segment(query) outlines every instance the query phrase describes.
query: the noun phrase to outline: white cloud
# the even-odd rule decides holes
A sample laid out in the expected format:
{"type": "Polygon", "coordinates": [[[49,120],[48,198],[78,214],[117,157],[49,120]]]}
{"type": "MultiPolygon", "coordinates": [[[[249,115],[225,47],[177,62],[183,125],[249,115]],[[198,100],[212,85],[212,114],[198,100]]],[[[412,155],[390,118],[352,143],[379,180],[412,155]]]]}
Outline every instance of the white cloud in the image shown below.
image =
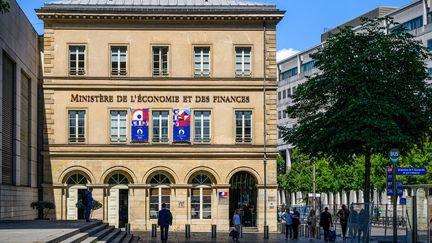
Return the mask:
{"type": "Polygon", "coordinates": [[[284,49],[277,51],[276,55],[277,61],[278,62],[285,59],[298,53],[299,53],[299,51],[292,48],[288,48],[290,49],[284,49]]]}

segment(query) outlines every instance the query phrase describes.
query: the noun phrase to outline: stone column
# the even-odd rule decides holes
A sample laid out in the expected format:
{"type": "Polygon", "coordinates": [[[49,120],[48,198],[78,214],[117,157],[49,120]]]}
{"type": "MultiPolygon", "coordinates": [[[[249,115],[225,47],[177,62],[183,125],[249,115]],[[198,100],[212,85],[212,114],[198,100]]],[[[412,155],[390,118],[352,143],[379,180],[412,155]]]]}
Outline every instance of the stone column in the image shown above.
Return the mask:
{"type": "Polygon", "coordinates": [[[146,224],[145,209],[146,211],[145,201],[147,185],[143,184],[134,184],[129,186],[129,222],[131,225],[131,230],[136,231],[146,231],[146,224]]]}
{"type": "Polygon", "coordinates": [[[99,209],[92,212],[91,218],[94,219],[103,220],[104,212],[103,213],[104,209],[104,186],[102,185],[95,185],[93,184],[88,186],[93,188],[92,195],[94,199],[95,200],[99,201],[102,205],[102,208],[99,209]]]}
{"type": "MultiPolygon", "coordinates": [[[[268,185],[267,190],[267,197],[266,220],[269,227],[269,232],[277,232],[277,207],[276,203],[277,185],[268,185]]],[[[263,232],[264,228],[264,190],[263,185],[258,185],[257,212],[257,225],[259,232],[263,232]]]]}
{"type": "Polygon", "coordinates": [[[291,193],[291,205],[295,205],[296,203],[296,193],[291,193]]]}
{"type": "MultiPolygon", "coordinates": [[[[186,224],[190,224],[189,220],[190,218],[190,212],[188,208],[190,204],[189,195],[190,195],[189,190],[191,189],[191,185],[187,184],[176,184],[171,186],[171,205],[173,216],[173,230],[180,231],[184,230],[186,224]]],[[[194,231],[193,226],[191,226],[191,230],[194,231]]]]}
{"type": "Polygon", "coordinates": [[[217,231],[222,231],[227,232],[229,229],[230,224],[229,213],[229,197],[232,196],[228,194],[228,196],[226,197],[219,197],[219,192],[227,192],[229,193],[229,189],[230,185],[228,184],[219,184],[214,186],[216,197],[215,195],[214,201],[215,201],[214,205],[212,209],[216,207],[216,210],[214,216],[216,221],[212,221],[217,225],[217,231]]]}

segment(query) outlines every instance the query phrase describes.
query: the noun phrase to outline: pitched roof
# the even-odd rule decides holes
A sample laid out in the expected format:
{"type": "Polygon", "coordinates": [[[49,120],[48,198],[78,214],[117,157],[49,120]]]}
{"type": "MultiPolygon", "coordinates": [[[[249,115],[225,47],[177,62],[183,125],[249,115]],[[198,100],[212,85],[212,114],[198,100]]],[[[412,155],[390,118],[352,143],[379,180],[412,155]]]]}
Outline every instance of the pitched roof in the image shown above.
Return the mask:
{"type": "Polygon", "coordinates": [[[269,3],[250,2],[237,0],[58,0],[60,1],[47,2],[42,9],[72,10],[132,10],[130,9],[139,10],[203,10],[207,11],[216,10],[238,10],[273,11],[277,10],[276,5],[269,3]]]}

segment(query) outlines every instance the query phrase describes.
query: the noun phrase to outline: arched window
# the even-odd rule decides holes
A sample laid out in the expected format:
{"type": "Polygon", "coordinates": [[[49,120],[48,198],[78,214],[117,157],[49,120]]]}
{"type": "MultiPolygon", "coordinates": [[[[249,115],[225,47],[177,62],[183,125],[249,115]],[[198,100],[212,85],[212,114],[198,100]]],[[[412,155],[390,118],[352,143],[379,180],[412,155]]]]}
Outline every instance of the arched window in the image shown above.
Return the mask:
{"type": "Polygon", "coordinates": [[[118,172],[114,174],[108,179],[108,184],[113,185],[129,184],[129,179],[123,174],[118,172]]]}
{"type": "Polygon", "coordinates": [[[170,179],[165,175],[163,174],[156,174],[150,179],[150,183],[153,187],[150,191],[150,218],[153,219],[157,219],[157,216],[158,210],[162,208],[162,203],[165,203],[168,210],[170,207],[170,197],[171,191],[169,187],[171,183],[170,179]]]}
{"type": "Polygon", "coordinates": [[[191,183],[193,184],[193,188],[191,190],[191,219],[211,219],[212,195],[212,190],[210,187],[212,183],[211,179],[207,175],[203,174],[198,174],[192,178],[191,183]]]}
{"type": "Polygon", "coordinates": [[[80,174],[77,173],[72,175],[67,179],[66,183],[70,185],[84,185],[88,183],[88,181],[86,177],[80,174]]]}

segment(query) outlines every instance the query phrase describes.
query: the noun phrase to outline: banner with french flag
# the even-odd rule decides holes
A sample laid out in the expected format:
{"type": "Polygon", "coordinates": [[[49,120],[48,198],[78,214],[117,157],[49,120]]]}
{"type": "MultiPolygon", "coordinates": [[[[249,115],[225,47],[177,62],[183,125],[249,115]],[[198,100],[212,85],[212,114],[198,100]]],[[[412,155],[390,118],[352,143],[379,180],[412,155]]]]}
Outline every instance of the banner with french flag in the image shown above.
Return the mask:
{"type": "Polygon", "coordinates": [[[228,196],[228,192],[226,191],[222,192],[217,193],[219,194],[219,197],[227,197],[228,196]]]}
{"type": "Polygon", "coordinates": [[[149,129],[148,131],[149,123],[149,109],[143,108],[145,109],[136,109],[132,108],[131,111],[131,138],[132,142],[148,142],[149,138],[149,129]]]}
{"type": "Polygon", "coordinates": [[[190,142],[190,109],[173,109],[173,142],[190,142]]]}

